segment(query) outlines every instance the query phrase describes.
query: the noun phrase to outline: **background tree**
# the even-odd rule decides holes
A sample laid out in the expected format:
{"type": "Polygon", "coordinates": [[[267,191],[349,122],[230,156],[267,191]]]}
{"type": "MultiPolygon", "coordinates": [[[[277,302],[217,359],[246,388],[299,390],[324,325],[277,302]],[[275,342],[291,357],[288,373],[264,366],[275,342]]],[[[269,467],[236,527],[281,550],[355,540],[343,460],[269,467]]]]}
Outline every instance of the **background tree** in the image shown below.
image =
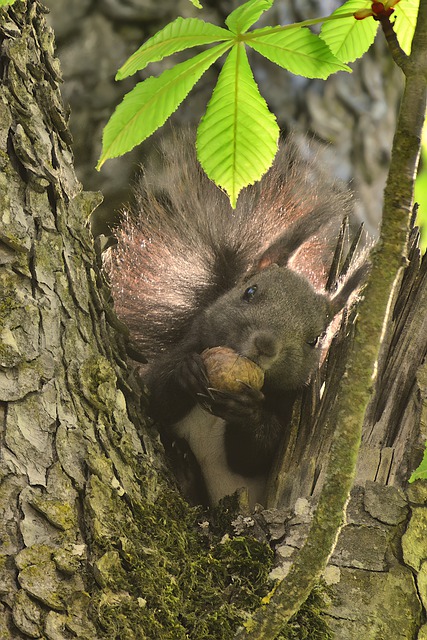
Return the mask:
{"type": "MultiPolygon", "coordinates": [[[[107,295],[85,223],[99,197],[82,192],[72,169],[66,118],[57,91],[59,71],[40,3],[21,1],[1,12],[2,113],[0,118],[2,218],[0,228],[2,313],[0,382],[2,421],[1,444],[1,566],[2,637],[15,638],[170,637],[231,638],[244,610],[254,607],[266,592],[260,570],[271,565],[265,546],[238,537],[217,545],[211,525],[207,539],[195,531],[196,516],[173,491],[156,437],[141,420],[141,393],[132,368],[126,361],[123,337],[106,301],[107,295]]],[[[364,450],[348,514],[348,525],[343,531],[327,574],[328,583],[335,583],[330,619],[340,638],[417,637],[426,598],[424,556],[425,489],[420,481],[410,489],[412,518],[407,526],[407,505],[401,488],[420,450],[418,441],[423,399],[421,363],[425,355],[426,263],[418,273],[416,249],[384,345],[377,381],[377,393],[367,413],[364,450]],[[412,572],[419,572],[416,588],[412,572]]],[[[272,539],[281,540],[281,553],[287,560],[304,538],[324,469],[321,463],[330,443],[331,431],[317,414],[313,436],[300,431],[288,456],[299,472],[294,494],[284,475],[280,495],[295,512],[267,512],[256,522],[269,523],[272,539]]],[[[332,381],[338,379],[341,371],[337,363],[328,370],[332,381]]]]}
{"type": "MultiPolygon", "coordinates": [[[[46,0],[51,12],[48,18],[54,28],[61,66],[65,81],[61,88],[65,102],[71,106],[70,126],[74,141],[73,148],[77,173],[85,188],[99,190],[104,194],[104,202],[97,210],[98,217],[110,219],[129,197],[130,190],[139,162],[143,162],[161,137],[169,134],[166,126],[139,148],[121,158],[107,162],[100,173],[94,170],[101,151],[102,129],[123,95],[132,88],[134,79],[127,79],[119,83],[113,80],[117,70],[148,36],[152,35],[177,16],[202,17],[223,27],[226,16],[238,5],[230,0],[205,2],[203,15],[187,0],[178,3],[162,2],[128,2],[125,7],[117,0],[74,0],[71,4],[58,0],[46,0]]],[[[349,184],[356,193],[355,214],[359,220],[364,220],[370,233],[377,235],[393,134],[402,86],[402,75],[387,53],[384,39],[380,32],[368,54],[351,65],[353,74],[337,73],[326,81],[297,77],[281,69],[279,83],[277,66],[257,55],[249,54],[256,78],[271,109],[277,116],[280,127],[285,131],[292,127],[303,135],[307,134],[326,149],[331,172],[349,184]]],[[[290,2],[286,0],[276,0],[274,7],[261,17],[260,26],[294,22],[328,14],[342,3],[337,0],[325,4],[324,0],[290,2]]],[[[221,60],[200,79],[191,95],[180,107],[173,117],[174,126],[197,125],[211,94],[221,60]]],[[[171,60],[163,60],[138,73],[137,80],[167,68],[171,60]]],[[[173,58],[179,62],[192,53],[182,52],[173,58]]]]}

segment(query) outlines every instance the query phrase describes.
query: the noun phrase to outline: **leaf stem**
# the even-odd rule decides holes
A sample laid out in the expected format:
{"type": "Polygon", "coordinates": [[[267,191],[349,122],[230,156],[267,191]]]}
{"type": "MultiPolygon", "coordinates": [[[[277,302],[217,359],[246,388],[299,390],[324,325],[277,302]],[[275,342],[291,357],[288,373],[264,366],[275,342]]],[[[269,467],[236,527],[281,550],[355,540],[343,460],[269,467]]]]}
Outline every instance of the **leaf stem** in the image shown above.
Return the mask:
{"type": "Polygon", "coordinates": [[[401,48],[392,24],[388,15],[380,15],[376,18],[381,26],[389,48],[391,54],[396,65],[399,66],[406,76],[405,67],[409,58],[407,54],[401,48]]]}
{"type": "Polygon", "coordinates": [[[239,34],[238,39],[244,41],[252,39],[264,35],[269,34],[279,33],[283,31],[314,25],[334,20],[352,17],[354,17],[354,11],[346,13],[322,17],[303,21],[296,23],[274,27],[265,27],[251,31],[239,34]]]}

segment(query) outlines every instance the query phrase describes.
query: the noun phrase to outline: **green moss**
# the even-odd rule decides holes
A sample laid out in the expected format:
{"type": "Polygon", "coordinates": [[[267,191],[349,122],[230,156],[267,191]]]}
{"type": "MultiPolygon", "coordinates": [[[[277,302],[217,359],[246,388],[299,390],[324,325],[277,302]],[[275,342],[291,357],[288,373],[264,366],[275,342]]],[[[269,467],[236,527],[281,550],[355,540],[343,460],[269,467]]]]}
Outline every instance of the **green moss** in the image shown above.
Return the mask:
{"type": "MultiPolygon", "coordinates": [[[[125,518],[122,509],[106,514],[110,521],[113,516],[118,538],[97,537],[98,544],[102,547],[105,559],[97,568],[102,570],[102,584],[104,588],[95,604],[94,614],[108,638],[112,640],[127,638],[162,640],[231,640],[250,612],[259,606],[274,585],[268,576],[273,564],[273,554],[268,544],[249,537],[218,536],[211,527],[208,536],[198,524],[206,517],[197,509],[191,509],[174,491],[165,491],[154,505],[132,504],[134,520],[125,518]]],[[[316,640],[329,640],[324,622],[319,612],[320,598],[312,596],[298,616],[279,638],[284,639],[309,638],[316,640]]],[[[232,510],[226,507],[222,519],[223,524],[232,520],[232,510]]]]}
{"type": "Polygon", "coordinates": [[[290,619],[289,623],[285,625],[281,633],[277,636],[277,640],[333,640],[334,637],[331,630],[326,621],[324,614],[326,605],[327,595],[324,587],[320,586],[316,586],[297,614],[290,619]]]}
{"type": "Polygon", "coordinates": [[[66,531],[75,527],[76,523],[76,515],[73,506],[61,499],[58,499],[51,496],[39,495],[33,494],[29,501],[32,506],[46,517],[48,521],[61,531],[66,531]]]}
{"type": "MultiPolygon", "coordinates": [[[[0,316],[1,320],[0,327],[0,361],[3,367],[11,368],[21,363],[22,358],[19,347],[16,342],[15,328],[22,324],[22,318],[27,318],[32,311],[31,307],[25,303],[21,296],[17,296],[16,283],[8,272],[4,271],[0,277],[0,316]]],[[[15,267],[18,268],[18,259],[14,263],[15,267]]]]}
{"type": "Polygon", "coordinates": [[[87,400],[96,408],[105,411],[105,407],[110,413],[114,409],[116,401],[116,376],[112,367],[106,358],[99,356],[91,356],[82,365],[79,370],[79,376],[81,383],[81,388],[87,400]]]}
{"type": "Polygon", "coordinates": [[[409,523],[405,533],[402,538],[402,548],[405,564],[413,568],[418,572],[424,559],[427,557],[427,539],[425,533],[427,526],[427,515],[424,507],[419,507],[414,505],[409,523]]]}
{"type": "Polygon", "coordinates": [[[8,368],[15,366],[17,358],[16,355],[16,351],[9,345],[3,344],[5,343],[0,342],[0,362],[3,367],[8,368]]]}
{"type": "MultiPolygon", "coordinates": [[[[10,311],[16,308],[16,293],[14,296],[12,291],[5,291],[3,296],[3,292],[2,294],[0,302],[0,312],[2,319],[11,312],[10,311]]],[[[3,282],[2,285],[3,287],[3,282]]]]}
{"type": "Polygon", "coordinates": [[[117,539],[98,538],[98,542],[106,552],[115,548],[119,553],[121,565],[112,562],[103,574],[103,581],[112,591],[108,598],[104,590],[98,601],[97,616],[107,637],[113,639],[132,637],[132,630],[139,629],[138,638],[168,639],[227,640],[232,638],[238,625],[242,623],[245,611],[258,605],[271,586],[267,576],[272,564],[272,552],[267,545],[251,539],[227,537],[222,544],[218,538],[204,536],[198,524],[202,514],[196,509],[191,509],[174,491],[162,495],[156,504],[145,508],[140,504],[132,505],[138,530],[132,530],[130,523],[123,516],[116,519],[117,539]]]}

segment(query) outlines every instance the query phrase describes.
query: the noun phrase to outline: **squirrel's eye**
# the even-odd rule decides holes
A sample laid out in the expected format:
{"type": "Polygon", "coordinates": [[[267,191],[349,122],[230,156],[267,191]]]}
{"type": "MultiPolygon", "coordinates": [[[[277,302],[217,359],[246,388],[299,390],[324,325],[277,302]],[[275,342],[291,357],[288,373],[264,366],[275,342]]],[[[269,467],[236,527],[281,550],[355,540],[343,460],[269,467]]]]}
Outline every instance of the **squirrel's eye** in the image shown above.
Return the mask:
{"type": "Polygon", "coordinates": [[[253,298],[257,290],[257,285],[252,285],[246,289],[242,297],[242,299],[246,302],[250,302],[253,298]]]}

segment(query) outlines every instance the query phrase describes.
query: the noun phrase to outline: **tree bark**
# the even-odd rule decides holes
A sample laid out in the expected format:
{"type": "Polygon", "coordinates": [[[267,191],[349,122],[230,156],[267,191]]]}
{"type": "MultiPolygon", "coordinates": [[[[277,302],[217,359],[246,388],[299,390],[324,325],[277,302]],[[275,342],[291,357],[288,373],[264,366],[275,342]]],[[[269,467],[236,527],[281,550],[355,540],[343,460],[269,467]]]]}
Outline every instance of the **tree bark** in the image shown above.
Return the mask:
{"type": "Polygon", "coordinates": [[[106,287],[96,261],[86,220],[100,199],[99,194],[83,192],[74,174],[67,121],[58,91],[59,67],[53,53],[53,34],[45,25],[42,4],[18,0],[12,8],[0,10],[2,79],[0,109],[1,173],[0,287],[1,291],[1,365],[0,376],[1,450],[0,467],[1,593],[0,636],[4,638],[39,637],[60,638],[64,637],[95,638],[99,635],[88,614],[90,595],[109,608],[106,569],[101,566],[107,550],[121,532],[123,548],[138,533],[131,505],[154,501],[163,487],[163,467],[158,445],[145,428],[140,405],[141,391],[132,370],[126,366],[122,337],[110,324],[105,302],[106,287]],[[95,566],[98,570],[98,586],[93,581],[95,566]]]}
{"type": "MultiPolygon", "coordinates": [[[[422,623],[427,594],[423,580],[421,531],[425,514],[425,483],[418,481],[413,485],[408,485],[408,478],[421,459],[424,448],[427,411],[426,363],[427,341],[427,256],[421,262],[418,247],[418,232],[414,230],[410,237],[409,263],[384,340],[384,345],[373,396],[365,418],[356,474],[344,524],[323,577],[331,589],[331,602],[327,612],[328,621],[338,640],[356,640],[360,638],[416,638],[422,623]]],[[[350,341],[338,336],[325,371],[316,385],[306,394],[313,396],[305,402],[306,412],[311,408],[311,415],[297,415],[291,445],[282,461],[282,467],[274,473],[275,504],[296,508],[296,513],[283,511],[281,522],[276,510],[263,515],[282,523],[277,536],[282,536],[278,552],[283,557],[282,576],[290,569],[305,539],[324,482],[332,435],[329,418],[334,415],[337,387],[342,376],[350,341]],[[322,398],[315,394],[321,383],[325,385],[322,398]]],[[[348,335],[352,329],[352,322],[343,324],[342,331],[348,335]]],[[[316,556],[324,552],[318,540],[313,551],[316,556]]]]}
{"type": "MultiPolygon", "coordinates": [[[[200,514],[191,510],[174,490],[156,434],[144,418],[144,398],[135,369],[126,360],[124,331],[111,312],[108,290],[94,252],[86,222],[100,195],[84,192],[74,174],[67,117],[58,92],[60,73],[50,30],[46,26],[39,1],[17,0],[12,7],[0,9],[1,66],[0,137],[0,266],[1,316],[0,335],[0,638],[172,638],[229,639],[267,592],[257,583],[272,561],[264,545],[237,537],[217,543],[211,527],[206,535],[196,529],[200,514]]],[[[411,258],[384,341],[375,392],[367,413],[357,478],[347,512],[347,526],[343,529],[324,577],[332,592],[327,615],[338,640],[427,638],[427,628],[421,626],[427,599],[425,535],[427,492],[421,480],[407,489],[406,478],[420,456],[426,421],[426,374],[427,260],[421,264],[412,236],[411,258]]],[[[343,327],[326,367],[302,407],[309,418],[295,426],[283,473],[279,477],[276,508],[240,521],[242,532],[268,530],[271,543],[278,549],[275,577],[281,577],[304,542],[322,482],[332,434],[325,417],[334,409],[334,388],[340,377],[353,317],[343,327]],[[326,378],[322,400],[318,389],[326,378]]]]}

